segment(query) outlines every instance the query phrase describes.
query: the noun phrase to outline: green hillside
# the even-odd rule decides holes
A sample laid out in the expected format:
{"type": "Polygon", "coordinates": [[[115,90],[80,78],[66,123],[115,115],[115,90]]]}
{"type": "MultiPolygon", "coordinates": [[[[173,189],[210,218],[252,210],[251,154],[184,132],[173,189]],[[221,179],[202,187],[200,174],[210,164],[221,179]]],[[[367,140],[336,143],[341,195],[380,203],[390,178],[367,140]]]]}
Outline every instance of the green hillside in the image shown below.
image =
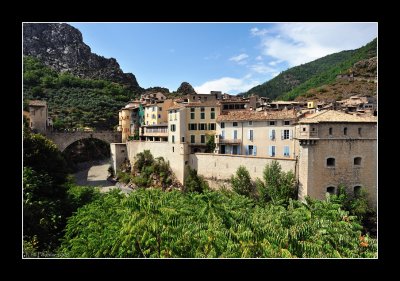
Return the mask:
{"type": "Polygon", "coordinates": [[[310,89],[332,82],[338,74],[347,70],[355,63],[360,60],[370,58],[376,56],[376,52],[377,40],[375,39],[359,49],[339,52],[339,53],[332,54],[308,63],[288,69],[272,79],[249,90],[245,95],[254,94],[261,96],[265,96],[273,99],[277,98],[287,100],[293,100],[300,94],[305,92],[310,89]]]}
{"type": "Polygon", "coordinates": [[[105,129],[113,129],[118,123],[118,110],[126,104],[131,99],[141,93],[136,93],[117,83],[103,80],[82,79],[66,73],[58,73],[43,64],[35,58],[29,57],[24,57],[23,82],[24,80],[24,110],[27,110],[28,101],[34,99],[43,100],[47,101],[49,109],[49,114],[53,119],[55,129],[76,128],[89,127],[100,130],[105,129]]]}

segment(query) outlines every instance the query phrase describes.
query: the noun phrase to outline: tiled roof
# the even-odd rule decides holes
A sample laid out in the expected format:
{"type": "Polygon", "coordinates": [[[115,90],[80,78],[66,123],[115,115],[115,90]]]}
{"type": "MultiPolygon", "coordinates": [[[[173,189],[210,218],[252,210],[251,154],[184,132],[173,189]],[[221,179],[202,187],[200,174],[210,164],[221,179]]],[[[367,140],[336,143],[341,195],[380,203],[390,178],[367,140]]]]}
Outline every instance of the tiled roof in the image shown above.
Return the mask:
{"type": "Polygon", "coordinates": [[[31,100],[29,103],[30,106],[46,106],[46,101],[36,100],[31,100]]]}
{"type": "Polygon", "coordinates": [[[313,114],[301,119],[298,123],[309,123],[332,122],[377,122],[377,117],[375,116],[363,116],[363,117],[345,113],[340,111],[330,110],[325,110],[313,114]]]}
{"type": "Polygon", "coordinates": [[[190,102],[184,106],[188,107],[216,107],[220,105],[220,103],[216,100],[209,100],[211,101],[199,102],[190,102]]]}
{"type": "Polygon", "coordinates": [[[253,121],[273,120],[284,119],[295,119],[296,115],[294,110],[271,111],[265,111],[259,112],[247,110],[245,111],[230,111],[225,114],[222,114],[217,117],[217,122],[226,121],[248,121],[246,120],[253,121]]]}
{"type": "Polygon", "coordinates": [[[170,110],[174,110],[179,109],[185,107],[185,105],[183,104],[176,104],[167,109],[170,110]]]}

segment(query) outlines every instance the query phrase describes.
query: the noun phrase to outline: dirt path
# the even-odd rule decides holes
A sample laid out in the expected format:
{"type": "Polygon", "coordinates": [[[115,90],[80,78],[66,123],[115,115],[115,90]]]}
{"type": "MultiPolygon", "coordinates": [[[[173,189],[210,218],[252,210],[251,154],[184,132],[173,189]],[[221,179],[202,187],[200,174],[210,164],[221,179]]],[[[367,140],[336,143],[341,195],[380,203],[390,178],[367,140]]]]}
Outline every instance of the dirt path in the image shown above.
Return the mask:
{"type": "MultiPolygon", "coordinates": [[[[76,181],[76,185],[89,186],[94,186],[99,187],[101,192],[106,192],[113,188],[118,188],[112,183],[107,180],[108,173],[108,169],[111,163],[109,159],[104,160],[88,162],[80,164],[81,170],[74,174],[76,181]]],[[[127,193],[131,192],[131,189],[125,188],[120,188],[123,192],[127,193]]]]}

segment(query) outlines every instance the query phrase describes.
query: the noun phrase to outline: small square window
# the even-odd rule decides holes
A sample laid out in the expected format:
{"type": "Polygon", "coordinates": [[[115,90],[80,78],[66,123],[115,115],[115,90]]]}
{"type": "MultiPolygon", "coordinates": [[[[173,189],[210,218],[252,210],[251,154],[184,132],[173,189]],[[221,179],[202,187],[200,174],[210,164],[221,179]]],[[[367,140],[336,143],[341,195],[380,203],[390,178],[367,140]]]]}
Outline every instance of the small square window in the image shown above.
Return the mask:
{"type": "Polygon", "coordinates": [[[252,126],[253,124],[253,122],[251,121],[249,121],[249,126],[252,126]]]}
{"type": "Polygon", "coordinates": [[[238,122],[233,122],[233,127],[237,127],[238,126],[238,122]]]}
{"type": "Polygon", "coordinates": [[[284,125],[290,125],[290,121],[284,121],[284,125]]]}

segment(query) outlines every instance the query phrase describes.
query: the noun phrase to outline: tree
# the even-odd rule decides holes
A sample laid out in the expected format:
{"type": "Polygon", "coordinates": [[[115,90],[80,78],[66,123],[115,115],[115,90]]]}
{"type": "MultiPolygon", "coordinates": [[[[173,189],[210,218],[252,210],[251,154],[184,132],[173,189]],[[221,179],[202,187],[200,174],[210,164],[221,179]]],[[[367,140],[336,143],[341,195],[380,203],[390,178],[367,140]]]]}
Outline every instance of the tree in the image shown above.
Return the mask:
{"type": "Polygon", "coordinates": [[[196,92],[192,86],[187,82],[182,82],[180,86],[179,87],[176,92],[182,94],[196,94],[196,92]]]}
{"type": "Polygon", "coordinates": [[[274,160],[271,164],[267,164],[263,172],[263,176],[264,182],[260,180],[256,182],[259,191],[261,200],[265,202],[271,201],[274,204],[278,204],[287,205],[290,198],[296,198],[296,193],[297,191],[295,177],[292,171],[287,172],[283,172],[279,163],[274,160]]]}
{"type": "Polygon", "coordinates": [[[196,192],[201,193],[205,190],[209,189],[208,183],[202,177],[197,174],[197,170],[193,169],[191,169],[188,165],[187,168],[187,175],[184,182],[184,186],[183,191],[186,192],[196,192]]]}
{"type": "Polygon", "coordinates": [[[254,193],[254,184],[252,183],[250,175],[247,169],[243,166],[239,166],[239,167],[236,172],[236,175],[231,177],[231,184],[234,191],[239,194],[247,197],[251,197],[254,193]]]}
{"type": "Polygon", "coordinates": [[[209,153],[214,153],[215,147],[216,147],[215,140],[215,135],[213,134],[208,134],[206,135],[207,139],[206,146],[206,151],[204,152],[209,153]]]}
{"type": "Polygon", "coordinates": [[[154,158],[150,151],[151,150],[144,150],[143,152],[139,153],[135,156],[135,160],[134,167],[135,170],[140,172],[143,168],[147,166],[151,166],[154,162],[154,158]]]}

